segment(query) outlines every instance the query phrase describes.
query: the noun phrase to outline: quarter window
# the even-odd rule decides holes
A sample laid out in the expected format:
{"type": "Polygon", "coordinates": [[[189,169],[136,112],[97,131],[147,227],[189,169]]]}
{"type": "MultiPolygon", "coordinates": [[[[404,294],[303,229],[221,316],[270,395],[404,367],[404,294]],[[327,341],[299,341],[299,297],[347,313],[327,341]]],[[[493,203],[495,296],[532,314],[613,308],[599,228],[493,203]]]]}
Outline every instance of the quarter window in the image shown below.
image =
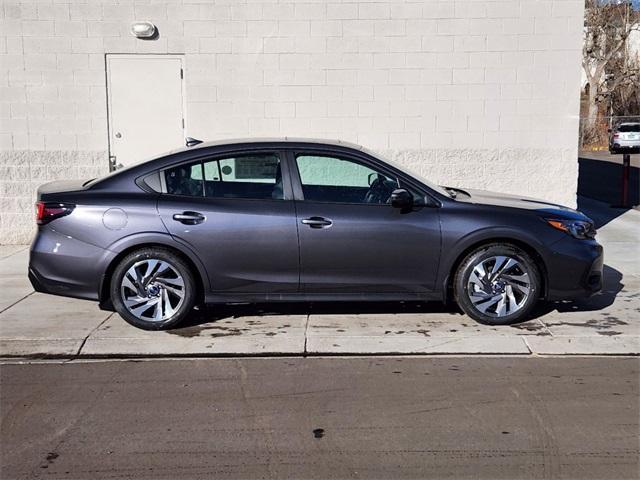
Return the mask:
{"type": "Polygon", "coordinates": [[[392,191],[398,187],[398,180],[356,161],[329,156],[304,154],[296,156],[296,161],[301,181],[304,199],[310,201],[334,203],[377,204],[385,204],[389,202],[392,191]]]}

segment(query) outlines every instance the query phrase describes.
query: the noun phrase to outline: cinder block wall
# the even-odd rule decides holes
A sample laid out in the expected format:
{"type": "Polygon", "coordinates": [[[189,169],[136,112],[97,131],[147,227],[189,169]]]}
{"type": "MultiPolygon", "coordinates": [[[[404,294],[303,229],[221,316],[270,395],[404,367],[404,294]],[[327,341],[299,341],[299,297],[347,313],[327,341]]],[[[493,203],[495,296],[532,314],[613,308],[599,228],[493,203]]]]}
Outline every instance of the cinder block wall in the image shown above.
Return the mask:
{"type": "Polygon", "coordinates": [[[337,2],[327,1],[155,0],[120,2],[113,0],[24,1],[2,0],[0,30],[0,243],[28,242],[33,232],[33,204],[36,185],[52,179],[95,176],[108,170],[105,53],[185,53],[187,135],[205,139],[246,136],[298,136],[342,139],[362,144],[401,161],[437,182],[541,197],[574,206],[577,177],[578,112],[583,11],[583,0],[535,0],[363,1],[337,2]],[[161,34],[156,41],[139,41],[128,33],[131,22],[148,19],[157,25],[161,34]]]}

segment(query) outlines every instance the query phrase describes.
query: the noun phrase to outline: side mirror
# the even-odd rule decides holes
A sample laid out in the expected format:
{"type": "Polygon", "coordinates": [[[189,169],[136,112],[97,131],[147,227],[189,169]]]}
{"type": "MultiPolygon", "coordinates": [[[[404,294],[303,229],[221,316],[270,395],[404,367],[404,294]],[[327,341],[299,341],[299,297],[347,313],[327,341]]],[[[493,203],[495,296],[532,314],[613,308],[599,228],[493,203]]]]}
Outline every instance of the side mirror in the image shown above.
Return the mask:
{"type": "Polygon", "coordinates": [[[400,210],[406,211],[412,208],[413,204],[413,197],[407,190],[403,189],[396,189],[391,193],[390,200],[392,207],[402,209],[400,210]]]}
{"type": "Polygon", "coordinates": [[[612,129],[610,128],[606,130],[608,131],[606,132],[611,133],[612,131],[612,129]]]}

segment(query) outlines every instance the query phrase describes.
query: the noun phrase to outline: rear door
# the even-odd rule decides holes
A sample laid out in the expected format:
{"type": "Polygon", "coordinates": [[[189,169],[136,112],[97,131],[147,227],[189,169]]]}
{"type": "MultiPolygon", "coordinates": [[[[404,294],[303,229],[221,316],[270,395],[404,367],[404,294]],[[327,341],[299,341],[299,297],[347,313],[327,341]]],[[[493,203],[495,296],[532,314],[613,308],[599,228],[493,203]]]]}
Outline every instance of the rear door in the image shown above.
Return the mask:
{"type": "Polygon", "coordinates": [[[369,293],[420,294],[434,290],[440,252],[440,229],[438,208],[419,206],[410,212],[404,213],[388,204],[390,193],[399,186],[411,191],[419,204],[425,194],[403,184],[403,180],[378,165],[341,153],[299,150],[292,154],[293,175],[300,243],[301,289],[306,293],[369,293]]]}
{"type": "Polygon", "coordinates": [[[235,154],[206,158],[166,169],[162,172],[163,190],[158,206],[162,220],[173,237],[189,245],[201,258],[208,271],[212,292],[222,294],[276,294],[297,292],[299,280],[298,241],[295,212],[289,178],[281,163],[282,155],[277,151],[261,151],[248,154],[235,154]]]}

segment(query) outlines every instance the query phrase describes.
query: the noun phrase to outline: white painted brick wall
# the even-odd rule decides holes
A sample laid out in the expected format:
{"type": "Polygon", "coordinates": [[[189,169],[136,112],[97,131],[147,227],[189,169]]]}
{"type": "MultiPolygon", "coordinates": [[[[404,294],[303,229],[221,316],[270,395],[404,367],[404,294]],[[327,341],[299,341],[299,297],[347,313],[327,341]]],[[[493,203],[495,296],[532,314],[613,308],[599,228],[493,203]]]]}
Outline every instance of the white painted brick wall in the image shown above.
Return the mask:
{"type": "Polygon", "coordinates": [[[583,2],[579,0],[534,0],[366,1],[154,0],[123,2],[112,0],[25,1],[2,0],[0,14],[0,243],[26,242],[32,231],[32,204],[36,185],[48,180],[76,176],[94,176],[107,170],[107,131],[104,53],[185,53],[188,135],[206,139],[246,136],[295,136],[336,138],[356,142],[389,155],[438,182],[526,194],[574,205],[577,179],[577,135],[583,2]],[[138,41],[128,33],[133,20],[151,20],[161,33],[156,41],[138,41]]]}

